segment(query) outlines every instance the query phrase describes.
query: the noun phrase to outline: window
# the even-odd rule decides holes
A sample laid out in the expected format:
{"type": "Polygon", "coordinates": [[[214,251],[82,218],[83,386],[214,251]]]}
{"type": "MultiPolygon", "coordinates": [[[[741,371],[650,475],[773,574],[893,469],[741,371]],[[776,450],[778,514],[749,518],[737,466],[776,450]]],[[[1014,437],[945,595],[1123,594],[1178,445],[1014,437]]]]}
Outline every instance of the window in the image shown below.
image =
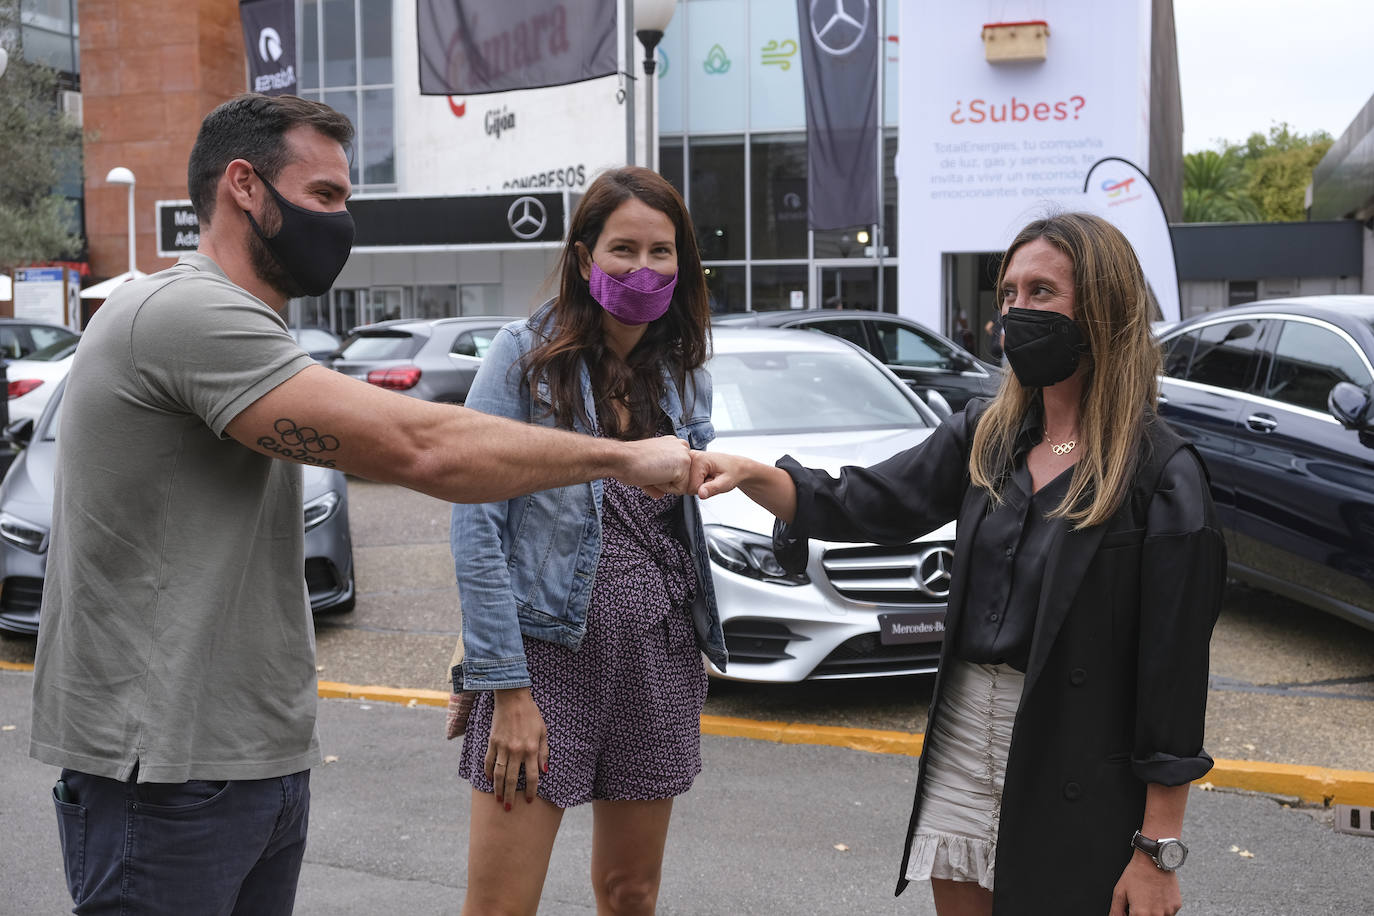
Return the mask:
{"type": "Polygon", "coordinates": [[[772,352],[715,354],[710,361],[713,389],[712,421],[719,435],[833,431],[854,429],[917,428],[926,424],[899,385],[893,383],[857,353],[772,352]]]}
{"type": "Polygon", "coordinates": [[[421,319],[434,319],[454,316],[458,314],[457,305],[457,287],[452,283],[442,285],[418,285],[415,290],[415,317],[421,319]]]}
{"type": "Polygon", "coordinates": [[[1331,389],[1339,382],[1350,382],[1363,388],[1371,384],[1371,375],[1357,352],[1339,335],[1330,329],[1304,322],[1286,321],[1282,326],[1268,382],[1264,390],[1265,396],[1293,405],[1328,414],[1327,401],[1331,389]]]}
{"type": "Polygon", "coordinates": [[[805,137],[801,136],[794,139],[774,139],[754,140],[751,149],[752,257],[756,259],[803,258],[807,257],[807,163],[805,137]]]}
{"type": "Polygon", "coordinates": [[[756,311],[784,310],[794,307],[804,307],[807,303],[807,268],[805,264],[781,265],[755,266],[752,272],[752,282],[753,290],[752,309],[756,311]]]}
{"type": "Polygon", "coordinates": [[[1206,326],[1187,336],[1195,336],[1196,340],[1190,363],[1184,378],[1198,383],[1239,390],[1245,389],[1250,379],[1252,361],[1259,335],[1260,323],[1244,321],[1240,322],[1225,322],[1206,326]]]}
{"type": "Polygon", "coordinates": [[[392,0],[304,0],[300,5],[299,31],[300,87],[302,97],[320,100],[346,115],[355,127],[356,137],[350,155],[350,179],[358,190],[392,190],[396,187],[394,87],[392,40],[392,0]]]}
{"type": "Polygon", "coordinates": [[[459,315],[503,315],[502,296],[502,288],[500,284],[462,284],[459,288],[459,315]]]}
{"type": "Polygon", "coordinates": [[[1186,334],[1179,334],[1163,343],[1163,370],[1165,375],[1175,378],[1186,378],[1186,373],[1199,335],[1195,332],[1186,334]]]}
{"type": "Polygon", "coordinates": [[[712,314],[744,311],[746,307],[745,267],[729,267],[707,266],[704,270],[708,293],[710,310],[712,314]]]}
{"type": "Polygon", "coordinates": [[[477,330],[462,332],[455,341],[450,352],[457,355],[480,358],[484,357],[498,329],[494,328],[486,328],[477,330]]]}
{"type": "Polygon", "coordinates": [[[869,347],[862,321],[851,319],[810,322],[799,326],[801,329],[823,332],[838,337],[856,345],[867,352],[869,347]]]}
{"type": "Polygon", "coordinates": [[[744,168],[743,143],[737,139],[723,142],[713,137],[708,140],[692,140],[690,146],[690,196],[689,209],[696,225],[701,256],[704,261],[743,259],[746,255],[744,192],[744,168]]]}
{"type": "Polygon", "coordinates": [[[1258,281],[1250,281],[1229,281],[1228,286],[1228,307],[1258,301],[1258,281]]]}
{"type": "Polygon", "coordinates": [[[946,345],[937,339],[895,322],[879,321],[872,325],[877,334],[885,363],[907,367],[956,371],[959,367],[956,363],[954,352],[946,345]]]}

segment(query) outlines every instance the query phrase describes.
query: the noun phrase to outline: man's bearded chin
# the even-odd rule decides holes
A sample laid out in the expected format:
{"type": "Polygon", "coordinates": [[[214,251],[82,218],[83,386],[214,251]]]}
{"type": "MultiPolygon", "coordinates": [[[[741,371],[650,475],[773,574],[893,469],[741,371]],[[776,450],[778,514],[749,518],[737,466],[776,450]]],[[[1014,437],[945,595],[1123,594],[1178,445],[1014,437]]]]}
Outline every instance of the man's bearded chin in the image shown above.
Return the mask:
{"type": "MultiPolygon", "coordinates": [[[[248,251],[252,268],[260,280],[286,298],[300,298],[306,295],[299,285],[284,269],[249,224],[246,228],[248,251]]],[[[266,213],[257,221],[265,234],[278,231],[281,223],[279,214],[273,214],[277,219],[270,219],[266,213]]]]}

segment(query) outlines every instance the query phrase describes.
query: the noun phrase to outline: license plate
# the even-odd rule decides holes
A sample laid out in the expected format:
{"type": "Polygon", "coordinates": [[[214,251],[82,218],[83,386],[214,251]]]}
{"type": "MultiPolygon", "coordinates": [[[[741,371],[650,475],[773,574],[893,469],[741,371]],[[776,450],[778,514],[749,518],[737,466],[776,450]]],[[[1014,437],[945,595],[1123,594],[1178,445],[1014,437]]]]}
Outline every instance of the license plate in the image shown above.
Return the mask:
{"type": "Polygon", "coordinates": [[[945,632],[944,624],[945,612],[941,611],[902,613],[884,613],[879,615],[880,638],[881,644],[899,644],[933,642],[942,640],[945,632]]]}

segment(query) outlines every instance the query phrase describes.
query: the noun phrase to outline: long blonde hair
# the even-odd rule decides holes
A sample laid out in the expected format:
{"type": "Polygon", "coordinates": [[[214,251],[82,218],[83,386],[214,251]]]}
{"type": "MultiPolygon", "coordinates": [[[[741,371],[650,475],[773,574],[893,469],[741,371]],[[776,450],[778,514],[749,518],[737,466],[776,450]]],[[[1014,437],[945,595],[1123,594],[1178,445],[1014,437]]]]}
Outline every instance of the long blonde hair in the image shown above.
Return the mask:
{"type": "MultiPolygon", "coordinates": [[[[1040,238],[1066,255],[1072,261],[1074,277],[1074,317],[1089,347],[1080,362],[1083,374],[1079,429],[1081,455],[1073,470],[1068,492],[1050,516],[1067,518],[1077,530],[1108,521],[1129,491],[1136,468],[1142,431],[1157,398],[1161,356],[1149,324],[1152,298],[1134,250],[1119,229],[1093,214],[1073,212],[1050,216],[1028,224],[1010,244],[996,279],[999,299],[1007,268],[1018,248],[1040,238]]],[[[986,488],[999,503],[1010,472],[1013,442],[1038,390],[1021,387],[1013,372],[1006,371],[998,393],[981,418],[974,435],[969,467],[972,484],[986,488]]]]}

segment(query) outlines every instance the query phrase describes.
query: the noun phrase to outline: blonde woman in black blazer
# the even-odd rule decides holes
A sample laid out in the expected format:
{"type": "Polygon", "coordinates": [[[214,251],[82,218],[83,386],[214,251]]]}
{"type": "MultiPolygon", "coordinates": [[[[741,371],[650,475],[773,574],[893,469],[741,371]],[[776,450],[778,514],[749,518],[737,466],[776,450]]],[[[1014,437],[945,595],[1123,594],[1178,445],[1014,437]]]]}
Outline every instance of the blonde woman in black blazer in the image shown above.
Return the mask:
{"type": "Polygon", "coordinates": [[[774,551],[790,571],[805,567],[809,538],[899,545],[957,518],[958,528],[946,634],[897,889],[929,877],[939,916],[1037,914],[1171,916],[1183,905],[1177,871],[1187,851],[1181,834],[1188,785],[1213,765],[1202,746],[1210,637],[1221,603],[1227,556],[1198,455],[1154,414],[1160,356],[1149,327],[1149,294],[1135,254],[1121,232],[1094,215],[1067,212],[1029,224],[1009,247],[998,281],[1009,371],[995,399],[971,402],[920,445],[870,468],[846,467],[837,479],[784,457],[775,468],[727,454],[697,453],[693,468],[703,498],[737,487],[777,516],[774,551]]]}

